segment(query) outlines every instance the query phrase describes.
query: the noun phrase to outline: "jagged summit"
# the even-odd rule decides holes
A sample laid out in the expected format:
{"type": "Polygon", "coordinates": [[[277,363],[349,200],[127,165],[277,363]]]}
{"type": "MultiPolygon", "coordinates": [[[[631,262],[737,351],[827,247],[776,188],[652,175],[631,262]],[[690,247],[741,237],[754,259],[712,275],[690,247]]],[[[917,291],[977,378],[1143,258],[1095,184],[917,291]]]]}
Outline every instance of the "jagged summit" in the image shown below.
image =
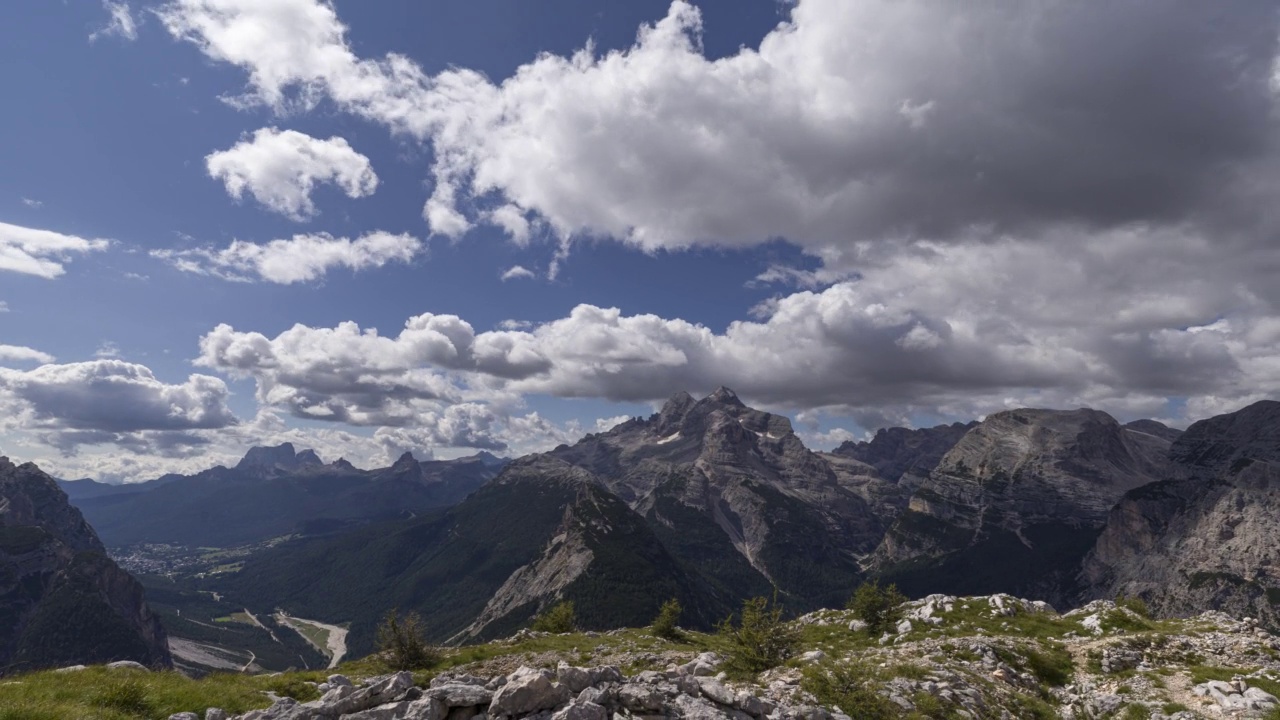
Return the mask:
{"type": "Polygon", "coordinates": [[[314,450],[308,449],[296,451],[292,443],[286,442],[276,446],[256,446],[251,448],[236,466],[237,470],[264,472],[282,471],[291,472],[305,468],[323,466],[323,462],[314,450]]]}
{"type": "Polygon", "coordinates": [[[704,400],[727,405],[745,406],[734,391],[724,386],[720,386],[704,400]]]}
{"type": "Polygon", "coordinates": [[[624,435],[639,430],[655,435],[658,443],[667,444],[680,439],[686,440],[704,438],[710,433],[730,441],[739,440],[752,445],[756,437],[778,440],[793,434],[789,418],[747,407],[731,389],[722,386],[706,397],[696,401],[688,392],[677,393],[666,402],[660,412],[650,418],[648,422],[623,424],[614,429],[616,434],[624,435]],[[746,429],[746,433],[740,433],[735,425],[746,429]]]}

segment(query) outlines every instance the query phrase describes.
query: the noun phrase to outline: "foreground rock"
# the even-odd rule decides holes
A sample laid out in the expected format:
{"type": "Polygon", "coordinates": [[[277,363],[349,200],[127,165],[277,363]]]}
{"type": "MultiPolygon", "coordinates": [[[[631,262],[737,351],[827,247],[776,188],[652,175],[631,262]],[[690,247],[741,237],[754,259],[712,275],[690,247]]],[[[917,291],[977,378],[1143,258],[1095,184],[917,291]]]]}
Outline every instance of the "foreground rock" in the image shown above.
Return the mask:
{"type": "MultiPolygon", "coordinates": [[[[1176,621],[1153,621],[1134,608],[1098,600],[1063,616],[1045,603],[1003,595],[972,597],[935,595],[904,605],[897,630],[872,638],[849,611],[822,610],[796,619],[806,643],[793,662],[750,678],[730,678],[719,655],[674,649],[656,653],[613,635],[584,636],[584,641],[601,643],[588,655],[613,662],[580,667],[551,652],[501,656],[450,670],[419,686],[407,672],[354,682],[336,675],[318,686],[324,697],[306,704],[283,698],[269,708],[241,715],[234,720],[490,720],[602,720],[676,718],[751,720],[841,720],[848,718],[1056,718],[1088,720],[1116,717],[1147,717],[1156,720],[1192,720],[1196,718],[1265,718],[1280,705],[1280,639],[1249,619],[1237,620],[1216,611],[1176,621]],[[656,668],[624,675],[619,665],[656,668]],[[825,677],[833,682],[825,688],[814,679],[825,677]]],[[[213,710],[205,719],[226,717],[213,710]]]]}

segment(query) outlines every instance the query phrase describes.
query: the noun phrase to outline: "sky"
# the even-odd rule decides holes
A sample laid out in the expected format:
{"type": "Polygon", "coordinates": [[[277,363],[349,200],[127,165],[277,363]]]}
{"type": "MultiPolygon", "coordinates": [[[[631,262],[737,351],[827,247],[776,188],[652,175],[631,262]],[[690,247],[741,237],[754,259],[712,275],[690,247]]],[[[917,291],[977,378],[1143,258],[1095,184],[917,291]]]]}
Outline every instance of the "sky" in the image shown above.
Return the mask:
{"type": "Polygon", "coordinates": [[[1280,7],[1260,0],[1041,0],[797,0],[471,0],[465,4],[403,0],[18,0],[0,5],[0,139],[0,452],[63,476],[131,482],[233,462],[250,446],[288,441],[371,468],[409,451],[423,460],[489,451],[512,456],[549,448],[656,409],[672,393],[730,387],[750,404],[789,415],[809,446],[824,449],[890,425],[926,426],[1023,406],[1103,409],[1123,421],[1149,416],[1178,426],[1280,394],[1280,7]]]}

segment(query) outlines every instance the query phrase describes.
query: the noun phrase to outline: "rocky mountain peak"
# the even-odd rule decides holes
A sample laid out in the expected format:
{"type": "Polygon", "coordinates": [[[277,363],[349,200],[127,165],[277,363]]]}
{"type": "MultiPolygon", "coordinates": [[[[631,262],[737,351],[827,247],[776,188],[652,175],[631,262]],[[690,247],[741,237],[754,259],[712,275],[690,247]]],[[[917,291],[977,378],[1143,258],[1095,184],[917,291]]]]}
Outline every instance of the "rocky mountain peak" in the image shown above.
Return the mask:
{"type": "Polygon", "coordinates": [[[407,451],[401,455],[391,467],[392,471],[401,470],[407,470],[416,468],[419,464],[412,453],[413,452],[407,451]]]}
{"type": "Polygon", "coordinates": [[[678,430],[684,418],[697,402],[689,393],[683,391],[674,395],[666,402],[661,410],[654,418],[656,431],[661,435],[665,436],[678,430]]]}
{"type": "Polygon", "coordinates": [[[104,551],[100,540],[78,510],[71,506],[65,493],[52,478],[31,463],[16,465],[6,457],[0,457],[0,527],[35,527],[52,536],[62,538],[67,545],[76,551],[104,551]]]}
{"type": "Polygon", "coordinates": [[[1261,619],[1280,626],[1280,527],[1275,520],[1280,513],[1280,403],[1264,401],[1235,412],[1195,423],[1172,444],[1169,453],[1185,476],[1176,475],[1130,492],[1117,504],[1084,567],[1083,576],[1093,597],[1140,596],[1159,612],[1176,615],[1210,607],[1261,619]]]}
{"type": "Polygon", "coordinates": [[[1169,453],[1174,460],[1208,472],[1219,472],[1228,468],[1239,459],[1246,458],[1257,460],[1280,461],[1280,402],[1263,400],[1237,411],[1193,423],[1173,444],[1169,453]]]}
{"type": "Polygon", "coordinates": [[[471,457],[489,467],[497,467],[506,464],[507,460],[494,455],[487,451],[480,451],[471,457]]]}
{"type": "Polygon", "coordinates": [[[745,405],[740,399],[734,391],[724,386],[721,386],[705,398],[704,401],[717,404],[741,407],[745,407],[745,405]]]}
{"type": "Polygon", "coordinates": [[[298,452],[291,443],[286,442],[274,447],[256,446],[251,448],[237,465],[235,469],[259,473],[278,471],[292,472],[303,468],[320,466],[324,464],[316,453],[309,449],[298,452]]]}
{"type": "Polygon", "coordinates": [[[922,587],[941,588],[1012,587],[1050,600],[1060,599],[1115,503],[1130,490],[1167,477],[1171,470],[1167,459],[1168,441],[1125,430],[1110,414],[1088,409],[1069,410],[1019,409],[994,413],[964,435],[927,476],[920,479],[907,510],[895,523],[876,552],[875,563],[883,570],[902,573],[898,583],[912,593],[922,587]],[[992,553],[1001,554],[999,566],[989,564],[992,553]],[[926,573],[910,569],[929,566],[926,573]],[[971,572],[981,565],[983,573],[971,572]]]}
{"type": "Polygon", "coordinates": [[[1129,430],[1153,436],[1167,441],[1172,442],[1182,435],[1183,431],[1168,426],[1155,420],[1149,419],[1140,419],[1125,424],[1124,427],[1129,430]]]}
{"type": "Polygon", "coordinates": [[[955,473],[976,472],[980,477],[1001,472],[1007,474],[1055,467],[1059,470],[1077,469],[1100,479],[1118,468],[1141,474],[1119,423],[1107,413],[1090,409],[1059,410],[1023,408],[995,413],[964,435],[939,463],[938,470],[955,473]]]}

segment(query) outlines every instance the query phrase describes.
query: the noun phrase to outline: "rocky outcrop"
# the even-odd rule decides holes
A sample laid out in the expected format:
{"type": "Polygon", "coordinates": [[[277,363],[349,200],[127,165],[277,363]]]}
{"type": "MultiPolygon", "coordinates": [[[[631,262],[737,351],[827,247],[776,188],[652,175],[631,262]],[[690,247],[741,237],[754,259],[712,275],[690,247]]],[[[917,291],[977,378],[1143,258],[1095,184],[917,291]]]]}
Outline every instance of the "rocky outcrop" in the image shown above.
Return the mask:
{"type": "Polygon", "coordinates": [[[1184,615],[1212,608],[1259,618],[1280,627],[1280,477],[1280,403],[1265,401],[1236,412],[1195,423],[1173,443],[1169,454],[1180,463],[1184,477],[1140,488],[1126,495],[1110,514],[1105,528],[1084,566],[1086,597],[1138,596],[1163,615],[1184,615]]]}
{"type": "MultiPolygon", "coordinates": [[[[602,720],[637,717],[754,720],[844,720],[848,718],[1062,718],[1066,720],[1142,717],[1154,720],[1193,720],[1204,717],[1263,718],[1280,706],[1280,639],[1249,621],[1210,611],[1181,622],[1153,623],[1141,613],[1103,600],[1062,616],[1045,603],[1004,595],[969,597],[933,595],[899,607],[902,623],[881,637],[869,636],[852,611],[823,610],[802,616],[791,623],[806,640],[795,662],[756,674],[725,674],[729,664],[716,654],[661,642],[638,631],[561,637],[577,645],[571,652],[529,652],[517,636],[488,646],[485,659],[447,670],[418,685],[407,671],[355,681],[337,674],[315,685],[322,698],[303,704],[287,698],[230,720],[447,720],[451,718],[478,720],[602,720]]],[[[205,718],[228,718],[221,710],[209,709],[205,718]]],[[[193,714],[172,716],[169,720],[191,720],[193,714]]]]}
{"type": "Polygon", "coordinates": [[[919,479],[907,509],[889,529],[871,561],[877,571],[897,580],[908,592],[1012,592],[1062,603],[1071,591],[1081,561],[1092,546],[1114,504],[1129,490],[1172,476],[1173,470],[1167,459],[1168,443],[1157,436],[1124,428],[1109,415],[1093,410],[1060,411],[1021,409],[994,414],[966,434],[927,476],[919,479]]]}
{"type": "Polygon", "coordinates": [[[0,458],[0,667],[10,671],[70,664],[130,660],[153,666],[169,667],[171,662],[164,631],[146,604],[140,584],[111,561],[93,530],[50,477],[31,464],[16,466],[6,458],[0,458]]]}

